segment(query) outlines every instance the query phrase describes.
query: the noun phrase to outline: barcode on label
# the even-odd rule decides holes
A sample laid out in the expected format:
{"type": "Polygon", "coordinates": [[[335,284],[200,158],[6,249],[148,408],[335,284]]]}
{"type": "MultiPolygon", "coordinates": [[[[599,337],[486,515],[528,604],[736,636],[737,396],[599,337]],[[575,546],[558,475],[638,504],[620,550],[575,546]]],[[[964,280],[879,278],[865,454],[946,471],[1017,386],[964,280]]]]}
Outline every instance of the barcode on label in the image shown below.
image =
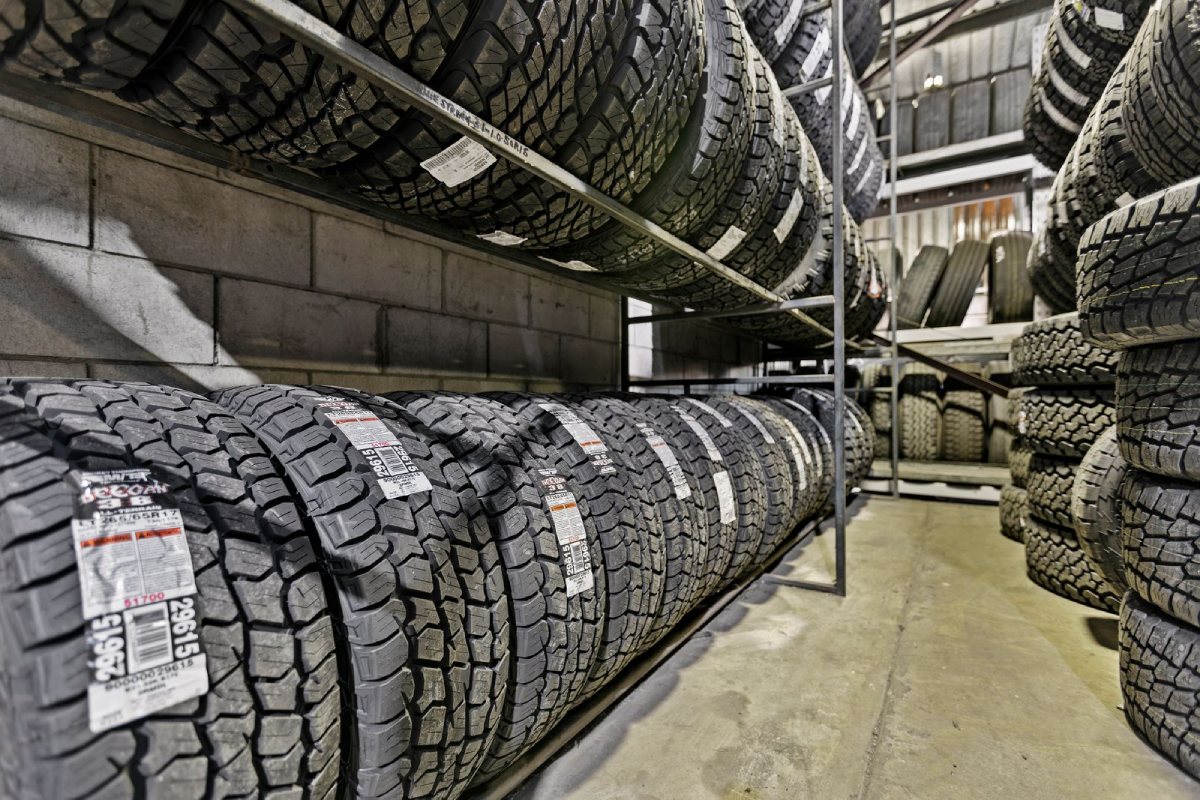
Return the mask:
{"type": "Polygon", "coordinates": [[[586,532],[574,495],[569,491],[564,490],[549,493],[545,497],[556,539],[559,545],[563,566],[567,597],[571,597],[594,587],[591,559],[587,543],[586,532]]]}
{"type": "Polygon", "coordinates": [[[435,178],[449,187],[454,187],[480,174],[496,162],[497,158],[482,145],[465,136],[433,157],[421,162],[421,166],[435,178]]]}
{"type": "Polygon", "coordinates": [[[129,656],[129,672],[134,673],[165,664],[172,660],[171,645],[166,603],[158,603],[148,607],[125,612],[125,621],[128,638],[129,656]]]}
{"type": "Polygon", "coordinates": [[[378,484],[386,499],[394,499],[418,492],[433,490],[428,477],[412,462],[400,441],[381,419],[356,402],[327,396],[319,405],[325,415],[367,461],[374,473],[378,484]]]}

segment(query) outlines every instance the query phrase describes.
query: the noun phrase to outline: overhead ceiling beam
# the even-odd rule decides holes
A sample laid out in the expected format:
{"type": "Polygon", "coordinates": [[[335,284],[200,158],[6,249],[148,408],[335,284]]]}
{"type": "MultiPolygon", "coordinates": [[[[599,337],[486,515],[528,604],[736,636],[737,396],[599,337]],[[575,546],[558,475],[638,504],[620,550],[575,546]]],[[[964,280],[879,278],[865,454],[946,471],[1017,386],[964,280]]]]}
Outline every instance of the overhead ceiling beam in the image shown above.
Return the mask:
{"type": "MultiPolygon", "coordinates": [[[[907,58],[925,46],[977,4],[980,0],[960,0],[955,5],[914,39],[897,52],[895,62],[897,66],[907,58]]],[[[881,77],[888,74],[891,67],[886,59],[875,65],[862,79],[860,83],[863,89],[869,88],[881,77]]]]}

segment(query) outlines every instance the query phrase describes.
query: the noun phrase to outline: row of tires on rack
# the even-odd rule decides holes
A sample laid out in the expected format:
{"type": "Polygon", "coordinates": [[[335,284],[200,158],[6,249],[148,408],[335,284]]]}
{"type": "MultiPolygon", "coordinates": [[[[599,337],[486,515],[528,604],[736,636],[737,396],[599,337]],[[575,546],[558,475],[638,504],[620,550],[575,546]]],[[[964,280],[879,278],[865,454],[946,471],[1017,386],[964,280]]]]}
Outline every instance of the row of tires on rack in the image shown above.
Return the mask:
{"type": "Polygon", "coordinates": [[[1032,320],[1034,295],[1026,267],[1033,236],[1023,231],[1010,231],[992,237],[990,241],[962,240],[951,250],[935,245],[922,245],[900,283],[897,298],[897,328],[904,329],[926,327],[955,327],[963,323],[980,282],[986,277],[988,289],[988,321],[993,324],[1032,320]]]}
{"type": "Polygon", "coordinates": [[[1194,5],[1183,0],[1164,0],[1158,4],[1105,2],[1092,6],[1070,2],[1056,3],[1055,20],[1046,43],[1047,55],[1058,53],[1038,80],[1047,86],[1035,89],[1029,106],[1071,109],[1071,127],[1026,128],[1026,138],[1041,161],[1058,171],[1050,193],[1046,223],[1029,254],[1028,269],[1035,291],[1056,314],[1076,309],[1076,263],[1081,242],[1089,228],[1113,211],[1150,194],[1200,174],[1200,147],[1194,143],[1200,128],[1199,20],[1194,5]],[[1039,90],[1047,99],[1075,87],[1057,100],[1038,100],[1039,90]]]}
{"type": "Polygon", "coordinates": [[[1200,591],[1200,419],[1200,285],[1200,177],[1134,201],[1108,214],[1082,234],[1077,277],[1079,312],[1033,324],[1013,347],[1014,382],[1036,386],[1018,397],[1018,429],[1028,452],[1012,461],[1014,483],[1025,487],[1006,489],[1001,521],[1008,535],[1025,537],[1029,576],[1051,590],[1093,606],[1119,612],[1121,684],[1128,721],[1148,741],[1194,776],[1200,777],[1200,591]]]}
{"type": "MultiPolygon", "coordinates": [[[[764,565],[802,524],[831,509],[833,401],[829,391],[800,391],[787,398],[401,393],[383,397],[336,387],[252,386],[202,395],[150,384],[12,379],[0,383],[0,753],[0,794],[8,798],[275,796],[452,798],[498,774],[707,598],[764,565]]],[[[850,403],[845,427],[849,481],[860,481],[870,466],[872,435],[866,414],[850,403]]]]}
{"type": "MultiPolygon", "coordinates": [[[[440,4],[426,0],[395,6],[340,0],[314,9],[324,21],[536,152],[748,278],[791,298],[821,294],[833,283],[829,254],[834,201],[827,177],[832,140],[829,87],[800,96],[798,112],[783,96],[776,72],[790,80],[831,74],[830,9],[810,9],[800,0],[753,0],[745,4],[758,47],[733,0],[554,0],[440,4]]],[[[311,171],[332,184],[402,213],[435,219],[496,245],[524,249],[566,269],[602,273],[614,284],[667,302],[707,310],[762,300],[456,132],[446,122],[404,105],[337,64],[224,3],[187,4],[180,0],[110,0],[65,8],[0,0],[0,66],[53,81],[109,92],[153,117],[237,152],[311,171]]],[[[847,216],[847,309],[851,336],[869,331],[883,313],[887,286],[855,223],[874,208],[883,170],[868,105],[851,83],[845,94],[847,216]]],[[[827,342],[831,311],[815,315],[826,332],[787,315],[751,324],[755,331],[798,344],[827,342]]],[[[859,65],[878,47],[878,1],[849,2],[849,20],[874,20],[856,37],[859,65]]]]}

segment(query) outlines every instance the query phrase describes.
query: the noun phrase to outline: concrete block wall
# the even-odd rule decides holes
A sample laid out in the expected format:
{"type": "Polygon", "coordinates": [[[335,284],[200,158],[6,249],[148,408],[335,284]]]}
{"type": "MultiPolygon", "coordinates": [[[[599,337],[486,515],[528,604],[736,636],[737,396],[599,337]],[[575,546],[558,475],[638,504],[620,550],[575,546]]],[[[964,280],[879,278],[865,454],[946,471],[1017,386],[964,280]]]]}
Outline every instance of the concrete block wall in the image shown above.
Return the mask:
{"type": "MultiPolygon", "coordinates": [[[[380,392],[406,388],[559,390],[612,388],[619,383],[619,297],[590,286],[435,239],[0,97],[0,319],[0,374],[151,380],[200,390],[269,381],[331,383],[380,392]]],[[[702,325],[673,326],[643,345],[664,374],[676,377],[713,369],[726,373],[757,360],[757,346],[702,325]]]]}

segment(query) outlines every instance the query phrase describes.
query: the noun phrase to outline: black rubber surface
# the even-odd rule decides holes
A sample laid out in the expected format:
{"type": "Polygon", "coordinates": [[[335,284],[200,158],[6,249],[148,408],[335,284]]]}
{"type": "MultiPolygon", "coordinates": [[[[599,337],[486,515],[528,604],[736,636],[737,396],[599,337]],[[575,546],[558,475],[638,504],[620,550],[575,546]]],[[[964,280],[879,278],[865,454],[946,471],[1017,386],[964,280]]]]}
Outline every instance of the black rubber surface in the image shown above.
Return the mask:
{"type": "Polygon", "coordinates": [[[338,605],[340,659],[349,669],[342,677],[348,692],[342,715],[358,751],[348,752],[344,782],[358,797],[388,797],[400,792],[413,797],[452,797],[466,789],[493,740],[505,698],[510,616],[499,571],[499,554],[488,533],[479,504],[453,456],[416,418],[391,402],[355,390],[324,387],[252,386],[215,393],[214,398],[254,431],[286,474],[311,526],[313,542],[338,605]],[[432,489],[390,498],[375,477],[373,458],[355,447],[329,415],[347,411],[376,417],[396,439],[413,466],[428,479],[432,489]]]}
{"type": "Polygon", "coordinates": [[[534,440],[540,431],[584,493],[591,520],[599,540],[606,576],[607,614],[596,660],[581,696],[585,698],[605,684],[647,645],[663,602],[664,565],[663,536],[649,496],[636,476],[641,464],[628,460],[623,446],[608,438],[600,421],[585,408],[572,402],[568,407],[552,396],[503,392],[484,395],[515,410],[523,435],[534,440]],[[579,431],[592,452],[585,450],[566,423],[586,425],[589,432],[579,431]],[[567,413],[576,415],[576,423],[567,413]]]}
{"type": "Polygon", "coordinates": [[[1112,384],[1116,379],[1117,352],[1099,346],[1083,338],[1078,313],[1071,312],[1035,322],[1025,326],[1021,335],[1014,339],[1011,348],[1012,377],[1014,384],[1026,386],[1047,386],[1093,384],[1112,384]]]}
{"type": "Polygon", "coordinates": [[[1110,428],[1097,440],[1079,464],[1071,494],[1071,518],[1081,547],[1096,571],[1103,576],[1114,592],[1121,594],[1128,588],[1122,552],[1122,518],[1121,485],[1129,468],[1119,450],[1115,428],[1110,428]]]}
{"type": "Polygon", "coordinates": [[[1128,52],[1113,74],[1094,110],[1098,114],[1097,127],[1099,139],[1099,152],[1096,169],[1100,189],[1099,196],[1114,209],[1159,190],[1164,186],[1144,169],[1138,159],[1129,140],[1122,110],[1128,81],[1127,72],[1130,56],[1128,52]]]}
{"type": "Polygon", "coordinates": [[[1011,475],[1014,485],[1025,489],[1029,473],[1030,463],[1034,453],[1023,441],[1017,440],[1010,449],[1008,461],[1011,475]]]}
{"type": "Polygon", "coordinates": [[[522,427],[513,411],[488,398],[447,393],[396,392],[388,397],[422,422],[453,455],[479,499],[498,550],[510,616],[508,682],[496,735],[475,779],[477,783],[494,776],[526,748],[544,736],[581,695],[600,648],[606,614],[606,570],[584,491],[575,481],[565,463],[538,432],[522,427]],[[572,493],[584,525],[592,585],[572,595],[567,582],[571,563],[579,564],[584,554],[564,547],[546,499],[556,486],[572,493]]]}
{"type": "Polygon", "coordinates": [[[1123,454],[1135,468],[1161,475],[1200,482],[1200,380],[1200,349],[1195,342],[1181,342],[1165,345],[1137,348],[1121,353],[1117,393],[1117,431],[1123,454]]]}
{"type": "Polygon", "coordinates": [[[945,248],[935,245],[924,245],[918,252],[900,283],[897,301],[897,328],[917,328],[922,326],[926,314],[943,274],[949,254],[945,248]]]}
{"type": "Polygon", "coordinates": [[[1200,676],[1200,630],[1175,620],[1130,592],[1124,597],[1119,624],[1120,658],[1120,679],[1126,717],[1133,729],[1142,735],[1151,746],[1176,763],[1191,776],[1200,779],[1200,676]]]}
{"type": "Polygon", "coordinates": [[[1079,545],[1072,530],[1046,524],[1029,515],[1026,519],[1026,559],[1027,575],[1034,583],[1059,596],[1096,609],[1115,613],[1119,610],[1120,598],[1112,592],[1104,580],[1092,567],[1079,545]]]}
{"type": "Polygon", "coordinates": [[[1005,537],[1020,543],[1024,543],[1026,539],[1025,518],[1028,512],[1028,499],[1026,490],[1012,484],[1002,487],[999,502],[999,509],[1000,531],[1005,537]]]}
{"type": "Polygon", "coordinates": [[[1029,513],[1041,521],[1061,528],[1073,528],[1071,505],[1073,486],[1079,462],[1073,459],[1065,459],[1035,454],[1032,458],[1026,483],[1029,513]]]}
{"type": "Polygon", "coordinates": [[[1200,337],[1200,282],[1197,278],[1200,248],[1200,177],[1148,196],[1109,214],[1090,228],[1079,245],[1078,282],[1081,321],[1085,337],[1117,349],[1200,337]]]}
{"type": "Polygon", "coordinates": [[[942,417],[940,403],[941,379],[940,374],[923,364],[909,363],[902,368],[899,389],[900,452],[902,458],[923,461],[938,460],[940,451],[942,417]]]}
{"type": "Polygon", "coordinates": [[[1057,389],[1041,388],[1022,393],[1017,402],[1017,431],[1031,449],[1040,454],[1077,458],[1081,458],[1106,429],[1114,424],[1116,417],[1111,390],[1100,388],[1057,389]]]}
{"type": "Polygon", "coordinates": [[[1200,485],[1169,479],[1130,469],[1126,475],[1121,492],[1123,560],[1129,587],[1139,596],[1173,617],[1193,625],[1200,625],[1200,542],[1195,534],[1200,518],[1200,485]]]}
{"type": "Polygon", "coordinates": [[[167,785],[171,797],[256,796],[278,791],[298,798],[329,798],[336,793],[342,754],[340,720],[341,691],[334,642],[335,617],[307,532],[287,486],[255,436],[219,406],[191,392],[145,384],[17,379],[0,382],[0,586],[4,599],[0,623],[0,793],[7,798],[148,798],[167,785]],[[200,600],[198,621],[209,673],[209,693],[96,735],[88,729],[89,652],[71,519],[80,488],[67,483],[79,472],[133,468],[146,467],[179,506],[200,600]]]}
{"type": "Polygon", "coordinates": [[[764,396],[757,399],[767,404],[794,427],[800,436],[808,445],[816,469],[811,478],[815,490],[811,497],[811,504],[804,515],[806,519],[818,513],[832,501],[832,491],[834,483],[832,438],[811,411],[794,401],[778,397],[764,396]]]}
{"type": "MultiPolygon", "coordinates": [[[[1046,228],[1042,229],[1036,235],[1028,256],[1027,271],[1036,296],[1041,298],[1054,313],[1063,313],[1076,310],[1074,263],[1050,243],[1046,228]]],[[[1050,205],[1047,225],[1055,214],[1055,207],[1050,205]]]]}
{"type": "Polygon", "coordinates": [[[1034,295],[1026,265],[1034,237],[1025,231],[1011,231],[991,239],[988,272],[989,306],[988,312],[989,322],[994,324],[1032,320],[1034,295]]]}
{"type": "Polygon", "coordinates": [[[29,74],[45,80],[99,90],[119,90],[141,73],[171,36],[175,20],[188,5],[186,0],[102,0],[90,2],[79,0],[4,0],[0,5],[0,65],[7,69],[29,74]]]}
{"type": "Polygon", "coordinates": [[[959,388],[947,388],[942,399],[941,437],[940,456],[943,460],[961,462],[983,462],[985,453],[986,443],[985,417],[987,401],[983,393],[975,390],[959,388]]]}
{"type": "Polygon", "coordinates": [[[979,285],[989,258],[989,246],[983,242],[972,240],[963,240],[956,244],[948,259],[941,279],[931,301],[926,322],[927,327],[948,327],[960,325],[965,317],[976,289],[979,285]]]}

